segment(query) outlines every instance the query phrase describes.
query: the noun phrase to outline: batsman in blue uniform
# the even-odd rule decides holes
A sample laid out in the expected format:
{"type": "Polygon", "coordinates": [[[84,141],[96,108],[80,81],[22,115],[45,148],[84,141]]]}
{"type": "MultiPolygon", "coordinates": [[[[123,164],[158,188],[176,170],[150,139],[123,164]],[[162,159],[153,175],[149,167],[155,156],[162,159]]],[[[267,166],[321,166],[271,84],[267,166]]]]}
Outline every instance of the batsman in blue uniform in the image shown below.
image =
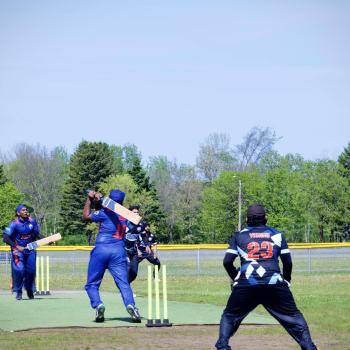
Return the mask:
{"type": "MultiPolygon", "coordinates": [[[[92,308],[96,309],[96,322],[104,322],[104,318],[105,306],[100,298],[99,289],[101,283],[106,269],[110,272],[122,296],[123,301],[127,311],[134,322],[141,322],[141,317],[137,308],[136,308],[132,290],[128,281],[127,272],[127,258],[125,248],[125,233],[127,220],[121,216],[106,208],[100,208],[97,211],[91,212],[93,202],[99,203],[102,194],[90,190],[83,211],[83,218],[100,224],[99,231],[95,242],[95,246],[91,252],[88,268],[87,281],[85,288],[90,300],[92,308]]],[[[125,193],[117,189],[110,191],[109,197],[121,205],[125,197],[125,193]]]]}
{"type": "Polygon", "coordinates": [[[291,255],[287,243],[283,234],[275,229],[266,225],[267,221],[265,208],[261,205],[256,204],[249,207],[247,213],[247,227],[233,235],[230,241],[230,246],[225,255],[223,263],[226,270],[232,281],[232,292],[221,318],[219,336],[216,346],[217,350],[231,350],[229,340],[235,333],[245,317],[260,304],[281,324],[300,346],[304,350],[318,350],[311,338],[308,326],[302,314],[297,307],[290,289],[292,266],[291,255]],[[233,262],[239,255],[241,266],[239,270],[234,267],[233,262]],[[278,258],[282,260],[283,270],[282,275],[279,266],[278,258]]]}
{"type": "Polygon", "coordinates": [[[6,227],[3,233],[3,239],[5,243],[11,245],[12,263],[13,290],[16,294],[16,299],[21,301],[23,287],[26,289],[28,298],[33,300],[34,296],[33,289],[36,270],[36,250],[29,250],[26,248],[27,244],[37,240],[43,238],[40,233],[39,227],[35,219],[30,217],[28,209],[24,204],[21,204],[16,207],[16,219],[11,222],[8,227],[6,227]]]}

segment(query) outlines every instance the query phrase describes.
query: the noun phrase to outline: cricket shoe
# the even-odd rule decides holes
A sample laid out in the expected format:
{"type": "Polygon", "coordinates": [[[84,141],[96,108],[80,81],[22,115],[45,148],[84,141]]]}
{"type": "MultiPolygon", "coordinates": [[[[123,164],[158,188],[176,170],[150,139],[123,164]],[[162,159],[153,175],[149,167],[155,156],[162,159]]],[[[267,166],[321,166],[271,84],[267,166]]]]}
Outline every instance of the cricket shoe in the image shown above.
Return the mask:
{"type": "Polygon", "coordinates": [[[128,312],[131,316],[133,322],[137,323],[141,323],[141,317],[139,311],[135,306],[130,304],[130,305],[127,306],[127,310],[128,312]]]}
{"type": "Polygon", "coordinates": [[[17,292],[16,295],[16,300],[22,300],[22,292],[17,292]]]}
{"type": "Polygon", "coordinates": [[[105,307],[104,304],[101,303],[101,304],[97,306],[96,311],[96,316],[95,320],[97,323],[101,323],[104,322],[105,319],[104,318],[105,307]]]}
{"type": "Polygon", "coordinates": [[[34,299],[34,294],[32,290],[27,290],[27,293],[28,299],[34,299]]]}

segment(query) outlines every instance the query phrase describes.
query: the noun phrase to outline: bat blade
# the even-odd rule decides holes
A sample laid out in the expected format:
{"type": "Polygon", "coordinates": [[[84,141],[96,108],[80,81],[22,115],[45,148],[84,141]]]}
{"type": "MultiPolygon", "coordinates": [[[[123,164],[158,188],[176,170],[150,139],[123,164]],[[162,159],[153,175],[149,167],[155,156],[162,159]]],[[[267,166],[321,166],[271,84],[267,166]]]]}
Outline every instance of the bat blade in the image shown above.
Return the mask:
{"type": "Polygon", "coordinates": [[[121,215],[121,216],[135,224],[139,224],[142,218],[142,217],[135,213],[134,213],[120,204],[116,202],[108,197],[104,197],[102,201],[102,206],[111,210],[117,214],[121,215]]]}
{"type": "Polygon", "coordinates": [[[36,241],[32,242],[27,245],[27,249],[30,250],[36,249],[41,246],[46,245],[52,242],[55,242],[61,239],[62,237],[60,233],[58,233],[53,235],[52,235],[36,241]]]}

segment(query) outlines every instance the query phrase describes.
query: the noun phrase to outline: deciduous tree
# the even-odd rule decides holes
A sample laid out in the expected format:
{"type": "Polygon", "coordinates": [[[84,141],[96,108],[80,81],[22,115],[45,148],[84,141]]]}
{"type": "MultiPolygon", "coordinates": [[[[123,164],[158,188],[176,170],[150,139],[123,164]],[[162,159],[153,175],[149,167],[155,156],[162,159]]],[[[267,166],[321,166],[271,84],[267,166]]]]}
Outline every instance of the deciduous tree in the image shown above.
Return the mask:
{"type": "Polygon", "coordinates": [[[214,133],[209,135],[203,144],[200,145],[199,154],[196,161],[196,164],[201,174],[203,175],[204,179],[210,182],[214,180],[222,171],[234,170],[237,166],[235,158],[233,152],[230,147],[230,136],[226,134],[218,133],[214,133]]]}
{"type": "Polygon", "coordinates": [[[239,170],[243,170],[252,165],[257,165],[264,155],[271,151],[273,146],[280,139],[276,135],[274,131],[269,128],[265,128],[253,127],[247,134],[244,138],[244,141],[240,144],[236,146],[235,154],[238,160],[239,164],[239,170]]]}
{"type": "Polygon", "coordinates": [[[37,143],[35,146],[23,143],[15,146],[14,159],[8,165],[8,174],[10,179],[25,196],[26,203],[33,207],[35,215],[44,232],[52,228],[58,212],[58,206],[61,190],[66,176],[67,168],[67,153],[63,148],[57,147],[51,151],[37,143]]]}

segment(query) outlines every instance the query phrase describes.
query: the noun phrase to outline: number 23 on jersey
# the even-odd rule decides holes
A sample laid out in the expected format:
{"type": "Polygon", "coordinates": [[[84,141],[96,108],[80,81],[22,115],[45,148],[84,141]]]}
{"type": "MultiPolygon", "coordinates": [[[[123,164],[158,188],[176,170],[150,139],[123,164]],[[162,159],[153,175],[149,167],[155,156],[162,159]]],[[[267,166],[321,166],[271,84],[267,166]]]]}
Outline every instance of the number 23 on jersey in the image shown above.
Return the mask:
{"type": "Polygon", "coordinates": [[[247,248],[248,258],[251,259],[257,260],[258,259],[268,259],[272,258],[273,254],[273,245],[272,243],[268,241],[264,241],[260,243],[256,241],[255,241],[248,243],[247,248]]]}

